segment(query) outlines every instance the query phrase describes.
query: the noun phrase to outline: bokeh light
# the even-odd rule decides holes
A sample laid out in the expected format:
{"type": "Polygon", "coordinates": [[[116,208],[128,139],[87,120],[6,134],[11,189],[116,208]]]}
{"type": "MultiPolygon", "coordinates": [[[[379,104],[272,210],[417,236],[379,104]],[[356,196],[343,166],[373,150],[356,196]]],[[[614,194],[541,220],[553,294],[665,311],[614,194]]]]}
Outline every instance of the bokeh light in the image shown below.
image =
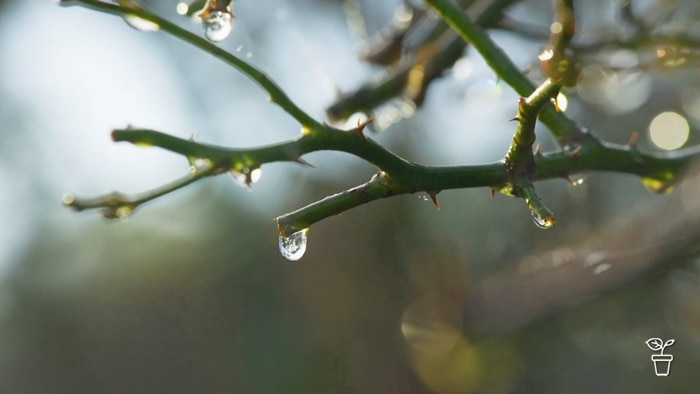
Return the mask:
{"type": "Polygon", "coordinates": [[[416,350],[422,353],[445,355],[455,347],[461,338],[462,322],[462,316],[457,306],[447,298],[436,294],[429,294],[415,300],[406,308],[402,321],[401,329],[407,343],[416,350]]]}
{"type": "Polygon", "coordinates": [[[597,64],[593,64],[582,68],[577,85],[577,90],[581,97],[588,101],[593,103],[602,104],[606,102],[617,88],[618,83],[616,74],[610,69],[597,64]]]}
{"type": "Polygon", "coordinates": [[[651,121],[649,128],[650,138],[655,145],[666,150],[672,150],[677,149],[685,144],[689,137],[689,125],[686,119],[676,112],[668,111],[659,114],[651,121]]]}

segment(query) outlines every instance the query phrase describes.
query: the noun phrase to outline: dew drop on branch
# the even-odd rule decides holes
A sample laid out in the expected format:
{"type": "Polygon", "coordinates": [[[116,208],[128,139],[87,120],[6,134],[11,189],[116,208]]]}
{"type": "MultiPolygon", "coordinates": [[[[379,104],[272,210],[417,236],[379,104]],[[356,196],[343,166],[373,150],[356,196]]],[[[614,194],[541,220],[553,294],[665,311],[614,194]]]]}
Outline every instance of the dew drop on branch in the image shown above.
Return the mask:
{"type": "Polygon", "coordinates": [[[227,38],[231,32],[233,27],[232,24],[232,16],[230,13],[222,11],[213,11],[207,15],[201,20],[204,28],[205,36],[209,41],[215,42],[219,42],[227,38]]]}
{"type": "Polygon", "coordinates": [[[233,170],[229,171],[234,181],[240,185],[250,188],[252,184],[258,182],[262,175],[262,171],[260,167],[256,168],[244,167],[241,171],[233,170]]]}
{"type": "Polygon", "coordinates": [[[158,31],[160,27],[157,23],[144,19],[132,14],[127,14],[123,16],[124,20],[128,25],[137,30],[145,32],[149,32],[158,31]]]}
{"type": "Polygon", "coordinates": [[[125,221],[129,218],[133,211],[132,207],[128,205],[124,205],[117,207],[109,207],[102,210],[102,216],[107,219],[117,219],[125,221]]]}
{"type": "Polygon", "coordinates": [[[536,226],[542,229],[549,229],[551,228],[556,224],[554,216],[550,214],[544,215],[540,214],[537,210],[532,210],[531,213],[534,222],[536,226]]]}
{"type": "Polygon", "coordinates": [[[307,246],[307,240],[308,228],[296,232],[287,237],[280,235],[279,240],[279,248],[281,255],[290,261],[296,261],[302,258],[305,253],[307,246]]]}
{"type": "Polygon", "coordinates": [[[188,161],[190,162],[190,172],[192,175],[196,175],[211,168],[213,164],[210,159],[204,158],[200,158],[188,157],[188,161]]]}
{"type": "Polygon", "coordinates": [[[576,177],[572,177],[570,178],[570,182],[572,186],[580,186],[584,184],[585,180],[585,178],[580,176],[576,177]]]}

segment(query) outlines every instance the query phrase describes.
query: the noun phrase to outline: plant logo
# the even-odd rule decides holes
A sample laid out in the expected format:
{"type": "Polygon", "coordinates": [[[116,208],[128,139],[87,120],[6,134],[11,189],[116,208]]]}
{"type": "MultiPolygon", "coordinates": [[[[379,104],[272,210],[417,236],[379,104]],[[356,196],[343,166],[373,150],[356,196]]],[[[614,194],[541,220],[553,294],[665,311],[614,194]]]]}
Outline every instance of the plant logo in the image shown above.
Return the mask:
{"type": "Polygon", "coordinates": [[[665,342],[659,338],[651,338],[646,341],[646,345],[653,351],[659,351],[661,353],[652,355],[651,359],[654,365],[655,372],[656,376],[668,376],[670,373],[671,362],[673,361],[673,355],[663,353],[665,348],[674,344],[676,340],[670,339],[665,342]]]}

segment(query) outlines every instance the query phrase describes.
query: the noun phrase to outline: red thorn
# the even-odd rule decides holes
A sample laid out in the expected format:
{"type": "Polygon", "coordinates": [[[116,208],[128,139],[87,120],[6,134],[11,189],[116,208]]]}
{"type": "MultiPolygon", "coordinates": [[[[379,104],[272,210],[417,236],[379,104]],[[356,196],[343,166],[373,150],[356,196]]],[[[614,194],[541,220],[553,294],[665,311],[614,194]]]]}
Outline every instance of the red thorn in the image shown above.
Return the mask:
{"type": "Polygon", "coordinates": [[[428,191],[430,192],[426,192],[431,199],[435,206],[438,211],[441,209],[437,200],[437,194],[440,192],[438,191],[428,191]]]}
{"type": "Polygon", "coordinates": [[[570,157],[576,159],[574,158],[578,158],[583,149],[582,146],[578,146],[570,152],[570,157]]]}
{"type": "Polygon", "coordinates": [[[496,192],[495,189],[491,188],[493,189],[490,189],[490,195],[492,200],[496,199],[495,198],[495,196],[496,192]]]}
{"type": "Polygon", "coordinates": [[[572,180],[568,175],[564,175],[563,178],[569,182],[572,186],[577,186],[577,183],[572,180]]]}
{"type": "Polygon", "coordinates": [[[633,131],[630,137],[629,143],[628,143],[631,149],[637,149],[637,144],[639,136],[639,135],[638,131],[633,131]]]}
{"type": "Polygon", "coordinates": [[[538,143],[536,146],[534,154],[534,156],[540,156],[542,155],[541,150],[541,145],[538,143]]]}

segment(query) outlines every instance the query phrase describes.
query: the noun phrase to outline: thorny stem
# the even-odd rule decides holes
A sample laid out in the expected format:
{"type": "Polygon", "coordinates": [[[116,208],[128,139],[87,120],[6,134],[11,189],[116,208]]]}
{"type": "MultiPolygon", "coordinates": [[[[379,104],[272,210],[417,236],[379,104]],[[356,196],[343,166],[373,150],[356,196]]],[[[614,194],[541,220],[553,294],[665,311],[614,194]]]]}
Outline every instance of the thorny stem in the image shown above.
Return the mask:
{"type": "Polygon", "coordinates": [[[554,216],[544,204],[536,193],[532,182],[537,169],[537,165],[532,148],[536,138],[535,130],[537,115],[546,103],[556,96],[562,86],[551,79],[548,79],[527,98],[521,98],[517,117],[518,125],[511,146],[505,156],[504,161],[508,177],[508,182],[505,188],[500,189],[504,194],[524,198],[538,225],[543,228],[550,228],[555,224],[554,216]]]}
{"type": "MultiPolygon", "coordinates": [[[[249,166],[253,168],[266,163],[281,161],[298,161],[301,155],[320,150],[336,150],[355,154],[383,169],[387,167],[395,170],[391,177],[386,173],[365,184],[329,197],[278,218],[278,222],[283,235],[288,235],[323,219],[377,199],[403,194],[454,189],[482,187],[502,188],[510,182],[504,161],[488,164],[468,166],[425,166],[408,162],[392,154],[369,139],[362,138],[358,132],[359,128],[349,132],[332,129],[329,133],[313,137],[307,136],[270,146],[250,149],[233,149],[203,144],[151,130],[137,129],[114,130],[113,135],[114,141],[124,141],[136,144],[157,146],[185,156],[210,159],[213,171],[200,173],[197,178],[186,177],[183,181],[130,198],[115,200],[107,196],[87,199],[71,198],[68,205],[76,209],[117,208],[122,205],[128,205],[132,208],[167,193],[188,185],[204,177],[219,174],[232,167],[249,166]]],[[[588,147],[575,154],[565,151],[544,154],[538,159],[533,181],[565,177],[571,174],[587,171],[604,171],[628,173],[644,177],[656,177],[660,174],[678,174],[687,168],[694,159],[700,158],[700,146],[670,153],[656,155],[646,154],[634,149],[605,144],[588,147]]]]}
{"type": "MultiPolygon", "coordinates": [[[[359,205],[378,199],[396,195],[423,191],[435,194],[439,191],[449,189],[479,187],[502,188],[514,182],[507,168],[507,160],[482,165],[443,167],[425,166],[410,162],[383,148],[364,135],[365,123],[347,132],[321,124],[295,105],[282,89],[264,74],[244,61],[201,38],[139,7],[115,5],[93,0],[74,0],[73,3],[116,15],[133,15],[158,24],[161,29],[213,55],[238,69],[259,84],[277,104],[304,126],[302,136],[297,139],[268,146],[248,149],[232,149],[203,144],[174,137],[154,130],[138,129],[114,130],[113,140],[160,147],[193,159],[209,159],[210,165],[168,185],[133,196],[114,193],[102,197],[85,199],[68,196],[63,202],[76,209],[105,209],[107,214],[119,216],[119,208],[135,209],[139,205],[205,178],[232,170],[242,172],[274,161],[294,161],[305,163],[300,157],[307,153],[322,150],[333,150],[351,153],[377,166],[381,170],[370,181],[357,187],[337,194],[277,218],[281,235],[287,235],[307,227],[318,221],[359,205]]],[[[700,158],[700,146],[665,154],[645,154],[632,147],[603,143],[578,130],[577,148],[541,155],[527,177],[532,181],[562,177],[584,171],[610,171],[628,173],[665,182],[675,182],[694,159],[700,158]]],[[[534,108],[546,107],[540,117],[564,140],[572,139],[568,128],[576,128],[575,124],[541,101],[553,94],[556,85],[544,83],[540,92],[525,100],[525,104],[534,108]]],[[[527,145],[531,147],[530,126],[520,125],[513,147],[507,156],[512,163],[519,163],[527,154],[527,145]]],[[[513,67],[505,55],[484,35],[476,41],[481,49],[496,56],[492,66],[502,73],[502,67],[513,67]]],[[[448,1],[435,0],[429,3],[442,12],[447,21],[454,26],[462,26],[466,17],[461,12],[455,13],[448,1]]],[[[515,69],[505,74],[522,91],[532,92],[532,85],[515,69]]],[[[533,206],[539,202],[530,186],[524,185],[526,196],[533,206]]],[[[472,34],[461,33],[468,38],[472,34]]]]}
{"type": "Polygon", "coordinates": [[[534,165],[534,160],[532,148],[536,138],[535,134],[535,130],[537,115],[544,105],[550,102],[551,99],[556,96],[562,86],[548,78],[543,84],[539,87],[527,98],[521,98],[517,115],[518,125],[511,146],[506,155],[505,160],[510,165],[523,168],[534,165]]]}

